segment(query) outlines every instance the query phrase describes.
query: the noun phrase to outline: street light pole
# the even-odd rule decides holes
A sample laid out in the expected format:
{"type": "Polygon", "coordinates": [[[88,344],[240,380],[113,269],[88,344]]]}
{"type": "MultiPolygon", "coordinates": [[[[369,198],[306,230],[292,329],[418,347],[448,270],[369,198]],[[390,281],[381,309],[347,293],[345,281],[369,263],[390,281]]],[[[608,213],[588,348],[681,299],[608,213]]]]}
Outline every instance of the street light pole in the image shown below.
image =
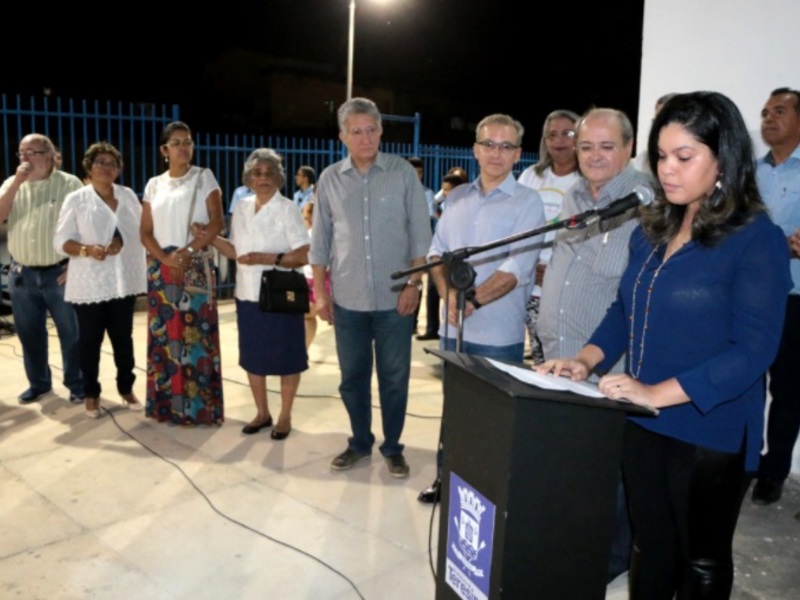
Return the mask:
{"type": "Polygon", "coordinates": [[[350,0],[349,7],[349,21],[348,44],[347,84],[346,95],[346,100],[350,100],[352,98],[353,76],[354,48],[355,13],[356,7],[356,0],[350,0]]]}

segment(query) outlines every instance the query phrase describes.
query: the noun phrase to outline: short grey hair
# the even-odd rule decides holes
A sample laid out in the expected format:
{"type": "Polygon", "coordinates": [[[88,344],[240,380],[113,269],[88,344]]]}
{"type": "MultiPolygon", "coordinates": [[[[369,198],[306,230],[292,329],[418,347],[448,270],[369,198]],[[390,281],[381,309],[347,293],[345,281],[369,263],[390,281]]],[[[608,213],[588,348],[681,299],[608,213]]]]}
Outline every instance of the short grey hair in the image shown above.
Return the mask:
{"type": "Polygon", "coordinates": [[[274,170],[276,179],[275,184],[278,189],[282,189],[285,185],[286,179],[285,171],[281,157],[275,150],[268,148],[258,148],[249,155],[244,165],[242,176],[242,181],[244,185],[250,187],[250,180],[252,171],[262,162],[269,164],[274,170]]]}
{"type": "Polygon", "coordinates": [[[580,130],[588,118],[607,118],[616,119],[620,126],[623,145],[627,145],[632,142],[634,136],[632,123],[626,114],[620,110],[609,108],[594,108],[585,113],[578,121],[575,126],[576,138],[576,142],[580,134],[580,130]]]}
{"type": "Polygon", "coordinates": [[[351,116],[358,114],[364,114],[373,118],[376,122],[378,127],[382,128],[381,114],[376,104],[372,100],[365,98],[358,97],[348,100],[339,107],[337,114],[339,128],[341,133],[347,133],[345,125],[345,121],[351,116]]]}
{"type": "Polygon", "coordinates": [[[517,145],[521,145],[524,133],[524,128],[522,124],[508,115],[499,113],[496,113],[483,118],[478,124],[476,128],[476,142],[479,142],[480,132],[482,128],[491,125],[500,125],[513,127],[517,133],[517,145]]]}

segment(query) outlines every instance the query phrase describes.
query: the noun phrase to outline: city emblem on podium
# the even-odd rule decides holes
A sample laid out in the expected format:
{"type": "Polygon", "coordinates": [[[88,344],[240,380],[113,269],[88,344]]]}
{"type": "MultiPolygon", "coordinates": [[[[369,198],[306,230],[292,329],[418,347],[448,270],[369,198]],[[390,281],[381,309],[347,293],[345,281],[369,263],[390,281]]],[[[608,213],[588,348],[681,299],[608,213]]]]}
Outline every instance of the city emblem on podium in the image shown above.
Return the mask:
{"type": "Polygon", "coordinates": [[[495,506],[476,490],[451,471],[448,516],[447,554],[445,580],[461,598],[488,598],[494,526],[495,506]]]}

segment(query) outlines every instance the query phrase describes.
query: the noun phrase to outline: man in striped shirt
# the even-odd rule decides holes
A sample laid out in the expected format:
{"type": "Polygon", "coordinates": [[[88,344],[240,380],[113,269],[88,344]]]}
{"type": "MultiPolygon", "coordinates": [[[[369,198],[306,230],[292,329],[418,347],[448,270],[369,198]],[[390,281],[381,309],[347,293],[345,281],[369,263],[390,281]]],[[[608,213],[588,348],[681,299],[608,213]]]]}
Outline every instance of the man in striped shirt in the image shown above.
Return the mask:
{"type": "MultiPolygon", "coordinates": [[[[544,277],[537,330],[542,343],[545,360],[576,355],[585,344],[615,298],[621,277],[627,265],[629,238],[638,221],[635,210],[631,209],[621,215],[577,230],[561,229],[556,236],[552,256],[544,277]]],[[[562,215],[570,215],[603,207],[631,193],[639,185],[651,185],[649,176],[636,170],[630,163],[633,141],[633,128],[627,116],[618,110],[600,108],[591,110],[576,123],[576,149],[582,178],[565,194],[562,215]]],[[[620,478],[617,506],[617,522],[608,577],[609,582],[629,567],[631,537],[624,492],[620,478]]],[[[610,371],[623,372],[624,357],[610,371]]]]}
{"type": "Polygon", "coordinates": [[[78,355],[78,322],[72,306],[64,301],[67,262],[54,249],[54,238],[58,218],[65,196],[83,186],[79,178],[55,168],[55,149],[51,140],[44,135],[33,133],[24,137],[20,143],[18,155],[20,162],[15,174],[4,182],[0,188],[0,222],[8,218],[8,246],[12,259],[9,281],[14,321],[22,347],[25,370],[30,387],[19,396],[20,403],[34,402],[52,389],[51,372],[48,363],[48,340],[46,322],[48,311],[53,319],[60,340],[63,364],[64,385],[69,389],[71,402],[82,402],[84,395],[78,355]]]}
{"type": "Polygon", "coordinates": [[[338,471],[350,469],[370,455],[376,437],[372,433],[371,379],[373,360],[377,370],[384,441],[379,447],[392,477],[405,478],[410,473],[399,440],[403,430],[410,374],[411,342],[414,313],[420,298],[422,273],[415,273],[406,281],[395,281],[389,276],[394,272],[424,263],[431,239],[429,214],[422,186],[413,167],[404,158],[378,152],[382,131],[380,115],[374,101],[355,97],[341,106],[338,113],[341,140],[348,149],[349,156],[325,169],[318,180],[310,255],[319,317],[334,325],[341,376],[340,392],[349,416],[352,432],[347,449],[333,460],[331,468],[338,471]],[[325,274],[330,267],[332,297],[326,289],[325,274]]]}

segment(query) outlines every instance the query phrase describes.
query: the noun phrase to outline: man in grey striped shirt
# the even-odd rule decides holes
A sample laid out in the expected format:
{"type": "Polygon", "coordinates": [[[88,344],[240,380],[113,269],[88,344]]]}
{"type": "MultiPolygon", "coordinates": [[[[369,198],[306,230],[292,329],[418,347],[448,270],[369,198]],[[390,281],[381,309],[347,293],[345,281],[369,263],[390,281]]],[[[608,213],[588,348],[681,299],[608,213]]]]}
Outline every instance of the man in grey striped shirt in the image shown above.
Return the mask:
{"type": "Polygon", "coordinates": [[[14,321],[22,347],[24,364],[30,387],[18,397],[21,403],[33,402],[52,389],[51,372],[48,363],[48,337],[46,327],[47,312],[52,316],[60,340],[63,364],[64,385],[69,389],[71,402],[82,402],[84,395],[78,355],[78,325],[73,306],[64,301],[64,284],[66,276],[66,260],[56,253],[53,242],[58,218],[65,196],[83,186],[79,178],[55,168],[55,147],[47,136],[33,133],[24,137],[20,143],[18,155],[20,162],[15,174],[4,182],[0,188],[0,223],[8,217],[8,248],[13,259],[9,280],[14,321]]]}
{"type": "MultiPolygon", "coordinates": [[[[544,277],[537,330],[542,343],[545,360],[575,356],[586,343],[615,298],[621,277],[627,265],[629,237],[638,222],[634,208],[614,218],[598,222],[584,229],[571,230],[563,229],[557,234],[550,263],[544,277]]],[[[649,176],[636,170],[630,163],[633,141],[633,129],[629,119],[623,112],[611,109],[593,109],[576,122],[576,148],[581,178],[564,196],[563,215],[571,215],[597,208],[603,208],[615,200],[627,196],[639,185],[651,186],[649,176]]],[[[609,582],[629,568],[631,535],[621,478],[618,487],[617,522],[608,577],[609,582]]],[[[624,357],[610,371],[623,372],[624,357]]]]}
{"type": "Polygon", "coordinates": [[[403,158],[378,152],[382,131],[380,114],[373,101],[356,97],[341,106],[338,112],[340,139],[349,151],[348,157],[328,167],[319,177],[309,260],[312,266],[318,313],[322,319],[334,325],[341,376],[340,391],[350,419],[352,433],[346,450],[334,459],[331,466],[333,470],[348,470],[370,455],[376,437],[372,433],[371,379],[373,359],[377,370],[384,438],[380,448],[392,477],[408,477],[409,468],[402,454],[403,446],[399,441],[403,429],[408,393],[414,313],[420,298],[422,273],[416,273],[407,281],[393,281],[389,276],[394,272],[424,263],[431,239],[429,214],[422,186],[413,167],[403,158]],[[332,299],[325,289],[325,273],[330,268],[332,299]]]}
{"type": "MultiPolygon", "coordinates": [[[[602,319],[616,295],[620,279],[627,265],[629,237],[638,222],[633,209],[617,217],[599,222],[584,229],[561,229],[554,242],[552,258],[544,277],[538,327],[546,360],[577,355],[602,319]]],[[[611,109],[593,109],[576,123],[576,149],[582,178],[565,194],[562,214],[571,215],[592,209],[603,208],[615,200],[627,196],[639,185],[650,186],[650,178],[629,165],[633,141],[632,124],[623,112],[611,109]]],[[[620,373],[625,365],[621,360],[611,371],[620,373]]]]}

